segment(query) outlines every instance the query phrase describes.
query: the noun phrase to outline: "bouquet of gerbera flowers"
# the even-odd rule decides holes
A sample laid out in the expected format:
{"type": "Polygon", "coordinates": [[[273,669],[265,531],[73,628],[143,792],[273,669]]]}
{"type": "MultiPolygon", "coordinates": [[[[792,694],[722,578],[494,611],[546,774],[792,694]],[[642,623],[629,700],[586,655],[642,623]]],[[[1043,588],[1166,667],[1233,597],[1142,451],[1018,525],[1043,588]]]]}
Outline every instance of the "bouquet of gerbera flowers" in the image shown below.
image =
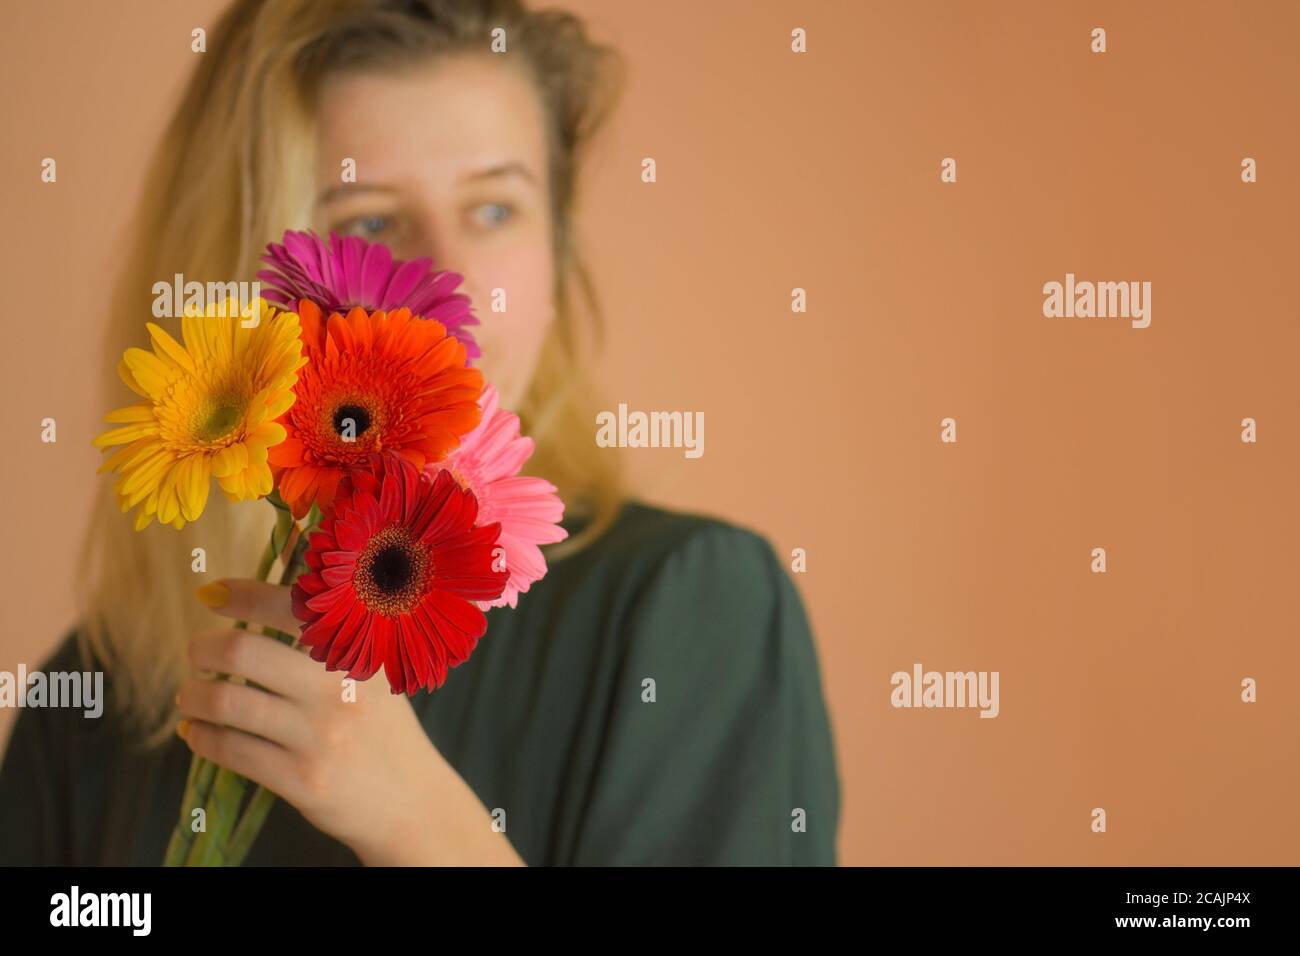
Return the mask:
{"type": "MultiPolygon", "coordinates": [[[[519,474],[533,446],[471,361],[480,354],[469,328],[478,323],[456,273],[433,270],[430,259],[394,260],[386,247],[355,238],[288,232],[281,244],[270,243],[258,278],[268,293],[243,311],[233,299],[187,311],[181,322],[182,342],[148,322],[153,349],[128,348],[119,366],[120,377],[143,401],[106,416],[115,427],[95,440],[98,446],[116,448],[100,469],[117,472],[115,491],[124,514],[134,508],[137,531],[154,521],[180,528],[202,515],[212,477],[231,501],[265,498],[276,510],[276,523],[257,574],[292,586],[293,612],[302,623],[300,635],[266,633],[307,650],[328,669],[364,681],[383,670],[394,694],[436,689],[470,654],[487,627],[485,610],[510,605],[547,571],[540,545],[561,541],[563,505],[549,482],[519,474]]],[[[275,797],[270,792],[195,755],[166,865],[237,865],[244,859],[275,797]]]]}

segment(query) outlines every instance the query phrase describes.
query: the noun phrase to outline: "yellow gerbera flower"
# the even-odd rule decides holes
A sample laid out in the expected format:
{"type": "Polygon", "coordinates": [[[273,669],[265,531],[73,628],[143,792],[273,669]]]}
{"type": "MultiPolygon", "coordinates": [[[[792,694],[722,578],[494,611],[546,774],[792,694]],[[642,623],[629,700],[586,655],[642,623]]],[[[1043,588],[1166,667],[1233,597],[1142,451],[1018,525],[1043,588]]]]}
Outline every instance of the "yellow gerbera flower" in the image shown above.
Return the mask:
{"type": "Polygon", "coordinates": [[[215,477],[227,498],[237,501],[266,496],[273,488],[267,449],[285,440],[286,429],[276,421],[293,403],[297,370],[309,360],[303,355],[298,314],[277,310],[261,298],[244,319],[234,298],[181,318],[184,348],[155,323],[147,323],[153,350],[129,348],[117,369],[124,382],[147,402],[115,410],[104,420],[119,425],[93,441],[98,447],[121,446],[98,469],[120,472],[114,489],[123,513],[140,504],[134,527],[140,531],[155,518],[178,529],[200,517],[207,500],[210,476],[215,477]]]}

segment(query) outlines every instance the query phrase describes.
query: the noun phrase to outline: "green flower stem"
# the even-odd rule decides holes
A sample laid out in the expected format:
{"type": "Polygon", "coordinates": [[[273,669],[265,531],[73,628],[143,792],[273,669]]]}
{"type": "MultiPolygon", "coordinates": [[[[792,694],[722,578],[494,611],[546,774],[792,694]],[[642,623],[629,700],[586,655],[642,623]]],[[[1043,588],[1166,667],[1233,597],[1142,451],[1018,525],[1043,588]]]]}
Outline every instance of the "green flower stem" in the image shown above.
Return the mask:
{"type": "Polygon", "coordinates": [[[218,768],[205,807],[207,825],[204,831],[196,835],[186,861],[185,866],[211,866],[219,864],[219,851],[224,845],[235,825],[246,793],[247,779],[224,768],[218,768]]]}
{"type": "Polygon", "coordinates": [[[195,754],[191,761],[181,805],[181,816],[171,835],[164,861],[164,866],[178,866],[183,864],[193,840],[193,834],[186,808],[197,806],[197,786],[199,773],[203,765],[209,762],[195,754]]]}
{"type": "Polygon", "coordinates": [[[222,865],[241,866],[276,800],[276,794],[259,785],[254,792],[228,844],[222,865]]]}

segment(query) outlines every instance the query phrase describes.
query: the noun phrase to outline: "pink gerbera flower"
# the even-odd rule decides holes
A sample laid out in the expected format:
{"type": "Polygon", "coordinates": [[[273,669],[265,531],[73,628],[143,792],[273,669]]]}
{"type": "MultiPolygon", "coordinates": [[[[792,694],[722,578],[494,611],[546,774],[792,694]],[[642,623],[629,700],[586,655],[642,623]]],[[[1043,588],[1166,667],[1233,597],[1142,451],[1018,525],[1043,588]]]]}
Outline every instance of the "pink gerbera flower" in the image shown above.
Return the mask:
{"type": "Polygon", "coordinates": [[[568,533],[558,524],[565,509],[554,485],[541,478],[517,474],[534,449],[533,439],[521,436],[518,416],[498,408],[498,395],[494,387],[486,384],[479,402],[483,409],[480,423],[462,439],[456,451],[445,459],[427,465],[424,472],[431,477],[445,470],[476,497],[479,505],[478,523],[500,523],[499,547],[504,548],[504,566],[510,576],[499,599],[478,602],[480,609],[503,606],[517,607],[517,596],[546,574],[546,563],[539,546],[564,540],[568,533]]]}
{"type": "Polygon", "coordinates": [[[432,271],[432,259],[394,260],[386,246],[354,236],[330,235],[328,243],[313,232],[286,231],[283,244],[270,243],[262,259],[270,268],[257,272],[257,279],[268,286],[263,297],[287,310],[296,311],[298,301],[305,298],[317,304],[325,315],[335,312],[346,315],[354,306],[370,311],[408,308],[414,315],[440,322],[449,334],[465,344],[468,360],[479,357],[480,351],[468,326],[478,325],[469,297],[455,291],[464,277],[451,271],[432,271]]]}

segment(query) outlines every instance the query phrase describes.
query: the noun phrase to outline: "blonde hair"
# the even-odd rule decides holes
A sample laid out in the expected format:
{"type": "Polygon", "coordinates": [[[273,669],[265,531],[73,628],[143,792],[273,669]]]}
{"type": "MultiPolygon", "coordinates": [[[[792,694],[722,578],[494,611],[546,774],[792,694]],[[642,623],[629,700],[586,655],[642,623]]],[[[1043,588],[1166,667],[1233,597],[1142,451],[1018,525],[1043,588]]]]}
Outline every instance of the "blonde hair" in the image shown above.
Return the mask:
{"type": "MultiPolygon", "coordinates": [[[[488,50],[493,28],[505,28],[512,62],[522,62],[534,79],[547,121],[554,230],[556,315],[519,416],[538,448],[528,468],[557,484],[568,514],[585,522],[582,532],[549,552],[552,559],[586,545],[608,527],[623,500],[615,464],[595,446],[591,431],[596,406],[581,365],[589,341],[578,321],[581,313],[599,339],[599,305],[573,235],[572,221],[582,149],[613,109],[621,89],[622,63],[615,51],[590,41],[579,19],[565,12],[525,10],[520,0],[238,0],[222,17],[152,160],[104,343],[105,371],[112,373],[124,348],[141,343],[155,283],[179,274],[216,279],[252,278],[265,245],[289,229],[311,226],[315,90],[334,71],[397,68],[423,57],[488,50]]],[[[114,706],[149,747],[168,739],[175,689],[186,670],[185,642],[188,635],[213,623],[191,587],[195,549],[203,548],[208,576],[250,577],[271,529],[273,509],[253,502],[236,506],[214,494],[202,518],[179,531],[156,523],[137,533],[118,508],[108,478],[102,478],[83,550],[79,640],[83,653],[94,652],[113,675],[114,706]]],[[[114,374],[108,375],[104,409],[117,406],[125,390],[114,374]]]]}

